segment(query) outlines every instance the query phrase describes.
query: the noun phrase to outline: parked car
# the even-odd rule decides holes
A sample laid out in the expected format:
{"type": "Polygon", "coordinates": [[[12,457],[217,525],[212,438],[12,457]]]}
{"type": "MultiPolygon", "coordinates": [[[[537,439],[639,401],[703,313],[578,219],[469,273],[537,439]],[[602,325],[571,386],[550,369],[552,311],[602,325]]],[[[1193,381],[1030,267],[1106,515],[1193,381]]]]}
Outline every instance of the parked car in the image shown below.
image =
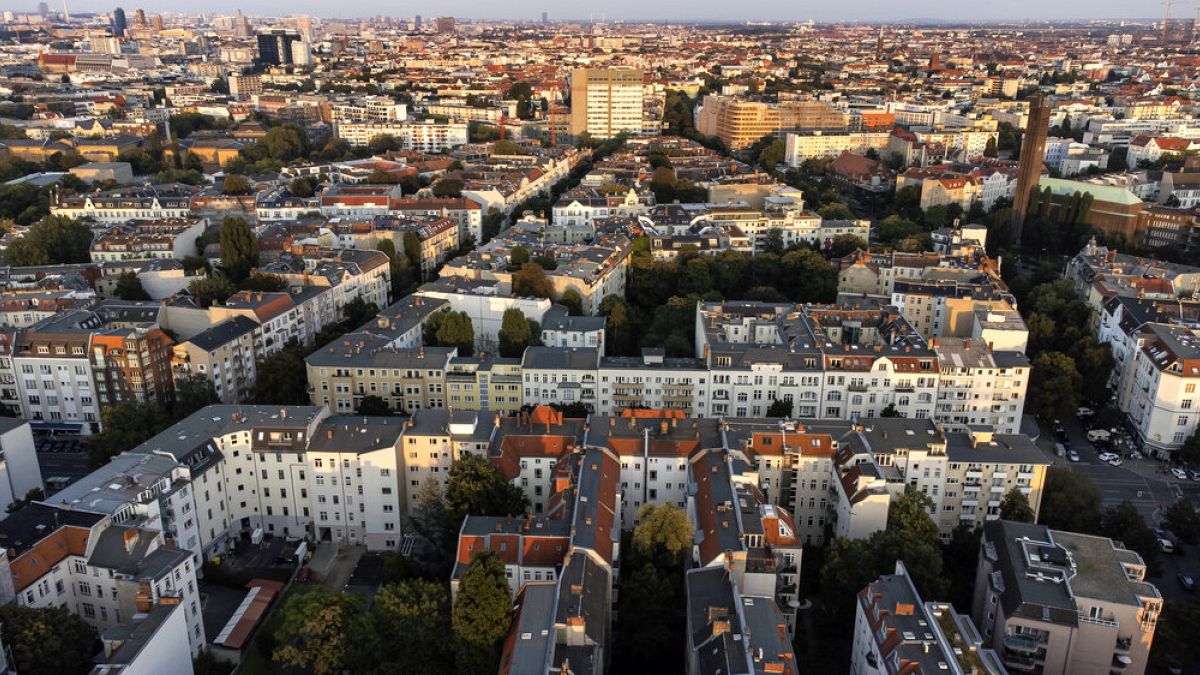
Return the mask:
{"type": "Polygon", "coordinates": [[[288,565],[295,564],[296,560],[295,557],[283,556],[278,556],[274,558],[274,563],[277,565],[288,565]]]}
{"type": "Polygon", "coordinates": [[[1065,440],[1066,436],[1066,430],[1064,426],[1060,422],[1056,420],[1054,424],[1053,430],[1056,436],[1061,440],[1065,440]]]}
{"type": "Polygon", "coordinates": [[[1170,473],[1176,478],[1180,480],[1188,480],[1188,475],[1186,471],[1181,468],[1175,467],[1170,468],[1170,473]]]}
{"type": "Polygon", "coordinates": [[[1077,451],[1071,450],[1067,455],[1070,462],[1080,462],[1080,457],[1077,451]]]}
{"type": "Polygon", "coordinates": [[[1101,442],[1106,443],[1111,439],[1111,432],[1105,429],[1092,429],[1087,432],[1087,441],[1094,443],[1101,442]]]}
{"type": "Polygon", "coordinates": [[[308,582],[311,577],[311,567],[305,565],[297,576],[297,582],[304,583],[308,582]]]}
{"type": "Polygon", "coordinates": [[[1163,538],[1159,538],[1158,543],[1162,552],[1170,554],[1174,553],[1175,549],[1174,544],[1169,539],[1163,538]]]}
{"type": "Polygon", "coordinates": [[[1107,452],[1103,452],[1098,455],[1098,459],[1104,462],[1108,462],[1119,457],[1115,454],[1107,452]]]}
{"type": "Polygon", "coordinates": [[[1077,409],[1076,413],[1077,417],[1082,418],[1089,418],[1095,415],[1095,411],[1088,407],[1082,406],[1077,409]]]}
{"type": "Polygon", "coordinates": [[[1200,481],[1200,470],[1193,469],[1189,471],[1190,476],[1193,481],[1200,481]]]}
{"type": "Polygon", "coordinates": [[[1184,573],[1179,573],[1178,578],[1185,591],[1191,592],[1195,592],[1196,584],[1194,578],[1184,573]]]}
{"type": "Polygon", "coordinates": [[[1122,465],[1122,459],[1118,456],[1114,456],[1107,460],[1106,461],[1107,463],[1115,467],[1118,467],[1122,465]]]}

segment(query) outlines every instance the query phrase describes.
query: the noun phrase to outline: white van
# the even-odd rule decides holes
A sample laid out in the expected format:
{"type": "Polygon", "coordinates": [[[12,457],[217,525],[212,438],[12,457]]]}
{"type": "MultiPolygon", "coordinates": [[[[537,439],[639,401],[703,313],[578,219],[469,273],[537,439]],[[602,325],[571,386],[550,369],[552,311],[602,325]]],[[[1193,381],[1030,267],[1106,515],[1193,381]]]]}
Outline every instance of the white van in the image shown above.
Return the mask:
{"type": "Polygon", "coordinates": [[[1106,442],[1110,440],[1112,434],[1108,430],[1102,429],[1092,429],[1087,432],[1087,438],[1089,442],[1105,441],[1106,442]]]}

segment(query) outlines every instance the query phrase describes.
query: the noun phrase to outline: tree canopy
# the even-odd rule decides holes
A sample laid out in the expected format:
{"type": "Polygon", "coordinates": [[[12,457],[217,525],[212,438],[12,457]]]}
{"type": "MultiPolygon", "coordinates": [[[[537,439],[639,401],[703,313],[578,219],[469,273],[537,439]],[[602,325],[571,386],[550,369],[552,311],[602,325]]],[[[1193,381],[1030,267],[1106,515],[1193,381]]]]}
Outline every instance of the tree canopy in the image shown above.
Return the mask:
{"type": "Polygon", "coordinates": [[[333,675],[348,670],[357,670],[374,660],[372,632],[359,595],[344,593],[334,593],[324,584],[309,584],[304,591],[291,594],[279,612],[280,625],[274,636],[278,645],[273,654],[274,661],[286,667],[309,669],[317,675],[333,675]]]}
{"type": "Polygon", "coordinates": [[[62,608],[37,609],[13,604],[0,606],[0,635],[16,670],[22,673],[53,673],[59,675],[82,675],[90,672],[95,664],[92,659],[98,648],[96,635],[83,619],[62,608]]]}
{"type": "MultiPolygon", "coordinates": [[[[92,231],[85,223],[66,217],[47,215],[29,228],[25,235],[13,241],[4,252],[6,263],[13,267],[82,263],[90,261],[90,249],[93,239],[92,231]]],[[[3,193],[0,193],[0,201],[3,201],[3,193]]]]}
{"type": "Polygon", "coordinates": [[[171,421],[165,410],[158,404],[153,402],[141,402],[130,400],[106,407],[101,414],[102,431],[94,436],[89,451],[90,464],[94,467],[102,465],[112,457],[133,448],[152,437],[167,427],[171,421]]]}
{"type": "Polygon", "coordinates": [[[222,266],[232,280],[236,282],[246,278],[258,264],[258,241],[246,220],[239,217],[227,216],[223,220],[219,233],[219,241],[222,266]]]}
{"type": "Polygon", "coordinates": [[[457,641],[456,656],[459,672],[493,672],[497,670],[501,643],[507,634],[511,623],[512,599],[504,564],[495,551],[485,550],[475,554],[459,582],[458,593],[451,613],[453,633],[457,641]]]}
{"type": "Polygon", "coordinates": [[[647,503],[640,508],[638,514],[638,523],[633,532],[633,544],[641,555],[654,559],[659,556],[666,556],[663,564],[682,563],[689,553],[693,544],[694,532],[686,512],[674,504],[668,502],[660,504],[647,503]]]}

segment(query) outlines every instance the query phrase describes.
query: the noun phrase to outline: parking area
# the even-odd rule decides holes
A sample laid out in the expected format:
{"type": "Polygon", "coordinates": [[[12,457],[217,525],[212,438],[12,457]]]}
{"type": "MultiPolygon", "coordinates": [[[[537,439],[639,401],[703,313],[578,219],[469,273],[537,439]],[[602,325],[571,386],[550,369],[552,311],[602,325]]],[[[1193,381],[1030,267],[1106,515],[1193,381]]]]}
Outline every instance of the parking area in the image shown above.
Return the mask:
{"type": "Polygon", "coordinates": [[[39,466],[49,496],[83,477],[90,472],[87,441],[74,436],[68,436],[40,433],[35,435],[35,444],[39,466]]]}
{"type": "Polygon", "coordinates": [[[295,555],[299,542],[277,537],[263,538],[261,543],[255,544],[247,539],[239,540],[233,553],[222,558],[221,566],[227,573],[249,578],[257,577],[286,582],[302,563],[295,555]]]}

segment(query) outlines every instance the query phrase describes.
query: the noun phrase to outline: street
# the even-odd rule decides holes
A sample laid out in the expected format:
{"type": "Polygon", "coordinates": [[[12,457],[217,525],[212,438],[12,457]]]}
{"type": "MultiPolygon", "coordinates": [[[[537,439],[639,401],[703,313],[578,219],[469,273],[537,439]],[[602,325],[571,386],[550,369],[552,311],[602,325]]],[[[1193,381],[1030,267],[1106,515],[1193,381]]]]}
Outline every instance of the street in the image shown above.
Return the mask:
{"type": "MultiPolygon", "coordinates": [[[[1186,497],[1196,504],[1200,504],[1200,482],[1178,480],[1166,471],[1164,463],[1151,459],[1138,460],[1123,458],[1123,466],[1115,467],[1098,459],[1099,450],[1086,439],[1086,426],[1075,418],[1062,421],[1069,442],[1080,458],[1080,462],[1070,462],[1067,458],[1055,456],[1054,445],[1057,440],[1051,430],[1044,430],[1036,443],[1048,456],[1055,466],[1066,467],[1086,475],[1102,492],[1102,509],[1118,506],[1124,501],[1131,502],[1152,528],[1160,527],[1161,511],[1173,504],[1180,497],[1186,497]]],[[[1151,579],[1166,599],[1183,601],[1192,597],[1192,593],[1185,591],[1177,576],[1182,572],[1200,581],[1200,546],[1184,546],[1177,549],[1175,554],[1161,554],[1162,575],[1151,579]]]]}

